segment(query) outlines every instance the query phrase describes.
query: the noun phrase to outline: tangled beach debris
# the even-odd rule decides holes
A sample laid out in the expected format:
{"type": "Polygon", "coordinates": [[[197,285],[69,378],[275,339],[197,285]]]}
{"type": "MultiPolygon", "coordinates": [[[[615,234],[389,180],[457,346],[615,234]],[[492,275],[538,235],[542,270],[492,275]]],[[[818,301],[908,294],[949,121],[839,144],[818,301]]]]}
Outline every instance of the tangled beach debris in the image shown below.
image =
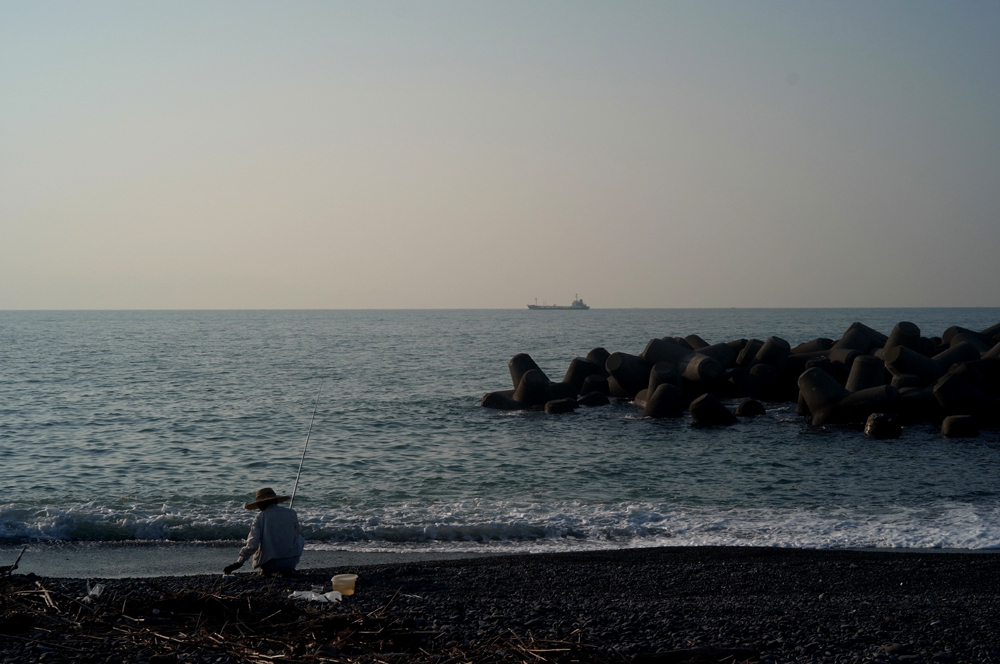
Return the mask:
{"type": "Polygon", "coordinates": [[[34,662],[193,664],[357,662],[361,663],[572,662],[658,664],[689,662],[875,662],[879,664],[985,662],[1000,659],[998,555],[987,553],[900,553],[736,547],[681,547],[513,556],[361,567],[359,592],[338,604],[291,600],[289,593],[330,578],[331,570],[308,570],[300,577],[274,579],[239,573],[234,580],[210,576],[99,580],[107,589],[89,605],[78,600],[87,593],[85,581],[16,575],[0,581],[0,660],[6,664],[34,662]]]}

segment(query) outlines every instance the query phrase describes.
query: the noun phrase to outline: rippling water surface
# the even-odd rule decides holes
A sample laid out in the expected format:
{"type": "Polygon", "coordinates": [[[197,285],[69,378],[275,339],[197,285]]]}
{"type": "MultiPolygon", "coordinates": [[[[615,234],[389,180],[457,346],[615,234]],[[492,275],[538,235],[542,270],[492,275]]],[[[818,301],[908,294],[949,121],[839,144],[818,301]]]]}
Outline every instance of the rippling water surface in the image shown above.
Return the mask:
{"type": "Polygon", "coordinates": [[[910,426],[899,441],[872,441],[850,428],[813,429],[794,413],[794,404],[768,404],[768,415],[724,429],[694,430],[688,420],[643,420],[633,405],[621,404],[560,416],[482,410],[477,402],[485,392],[511,388],[506,362],[515,353],[528,351],[550,376],[559,378],[572,358],[598,346],[637,354],[653,336],[696,333],[710,342],[778,335],[794,344],[819,336],[836,338],[856,319],[887,333],[896,321],[910,320],[931,336],[956,323],[979,330],[1000,321],[1000,309],[683,310],[495,311],[0,312],[0,540],[49,539],[113,540],[130,539],[218,540],[244,537],[249,514],[240,507],[262,485],[290,493],[317,395],[316,420],[295,505],[313,547],[379,550],[549,550],[677,544],[747,544],[785,546],[1000,547],[1000,434],[993,429],[972,440],[945,440],[931,426],[910,426]]]}

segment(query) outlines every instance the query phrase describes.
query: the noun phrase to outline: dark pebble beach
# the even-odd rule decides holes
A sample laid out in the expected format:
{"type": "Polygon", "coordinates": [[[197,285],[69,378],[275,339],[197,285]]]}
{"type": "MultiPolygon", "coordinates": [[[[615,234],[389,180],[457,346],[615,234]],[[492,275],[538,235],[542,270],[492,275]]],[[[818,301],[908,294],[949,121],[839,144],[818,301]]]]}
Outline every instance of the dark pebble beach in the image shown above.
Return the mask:
{"type": "Polygon", "coordinates": [[[0,662],[149,662],[494,662],[1000,662],[1000,556],[994,553],[942,553],[714,547],[686,547],[498,557],[305,571],[294,578],[264,578],[250,574],[89,581],[105,586],[99,596],[88,596],[88,581],[18,574],[0,580],[0,662]],[[290,592],[320,586],[329,591],[331,575],[358,573],[357,593],[333,605],[289,599],[290,592]]]}

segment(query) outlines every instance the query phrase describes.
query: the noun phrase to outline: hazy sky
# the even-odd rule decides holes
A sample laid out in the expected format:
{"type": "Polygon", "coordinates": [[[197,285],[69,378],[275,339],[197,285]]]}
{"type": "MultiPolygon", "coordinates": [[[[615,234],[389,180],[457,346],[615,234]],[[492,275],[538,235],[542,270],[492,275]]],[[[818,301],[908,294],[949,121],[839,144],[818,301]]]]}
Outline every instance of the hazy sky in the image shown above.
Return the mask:
{"type": "Polygon", "coordinates": [[[0,308],[503,308],[544,301],[567,304],[576,292],[594,307],[864,306],[1000,306],[1000,2],[441,2],[25,2],[0,3],[0,308]]]}

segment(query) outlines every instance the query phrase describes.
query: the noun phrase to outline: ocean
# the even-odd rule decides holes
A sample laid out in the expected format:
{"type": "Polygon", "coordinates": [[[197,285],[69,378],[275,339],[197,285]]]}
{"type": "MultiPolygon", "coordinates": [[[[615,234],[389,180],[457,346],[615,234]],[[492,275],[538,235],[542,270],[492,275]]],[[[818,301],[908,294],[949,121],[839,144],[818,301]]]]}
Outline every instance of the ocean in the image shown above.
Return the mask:
{"type": "Polygon", "coordinates": [[[681,545],[742,545],[812,548],[856,547],[983,549],[1000,548],[1000,431],[988,428],[976,439],[948,440],[929,424],[906,427],[900,440],[870,441],[855,427],[812,428],[788,403],[767,404],[767,415],[731,427],[698,429],[685,420],[643,420],[636,405],[621,403],[564,415],[489,410],[478,405],[485,392],[512,388],[506,362],[516,353],[528,352],[551,378],[559,379],[572,359],[598,347],[638,354],[652,336],[697,334],[710,342],[777,335],[794,344],[820,336],[836,339],[855,320],[887,333],[897,321],[909,320],[930,337],[955,324],[979,330],[1000,321],[1000,309],[644,309],[572,311],[484,310],[300,311],[0,311],[0,544],[71,541],[80,542],[170,541],[215,543],[243,539],[253,516],[242,507],[261,486],[290,494],[313,411],[316,415],[295,503],[310,549],[367,552],[515,553],[681,545]]]}

